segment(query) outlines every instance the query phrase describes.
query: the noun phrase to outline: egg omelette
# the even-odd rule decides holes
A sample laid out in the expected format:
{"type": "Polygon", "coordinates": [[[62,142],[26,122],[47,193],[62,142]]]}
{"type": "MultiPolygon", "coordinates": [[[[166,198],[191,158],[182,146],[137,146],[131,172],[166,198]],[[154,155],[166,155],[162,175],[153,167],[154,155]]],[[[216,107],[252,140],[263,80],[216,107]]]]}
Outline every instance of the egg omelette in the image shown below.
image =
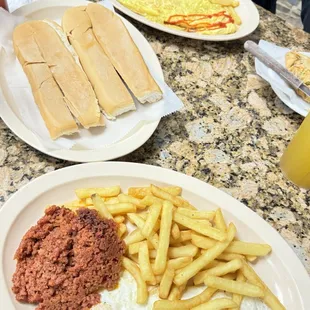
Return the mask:
{"type": "Polygon", "coordinates": [[[166,25],[166,26],[189,32],[195,32],[208,35],[229,34],[235,33],[238,29],[242,22],[235,9],[240,3],[236,0],[153,0],[117,0],[131,10],[143,16],[151,21],[166,25]]]}

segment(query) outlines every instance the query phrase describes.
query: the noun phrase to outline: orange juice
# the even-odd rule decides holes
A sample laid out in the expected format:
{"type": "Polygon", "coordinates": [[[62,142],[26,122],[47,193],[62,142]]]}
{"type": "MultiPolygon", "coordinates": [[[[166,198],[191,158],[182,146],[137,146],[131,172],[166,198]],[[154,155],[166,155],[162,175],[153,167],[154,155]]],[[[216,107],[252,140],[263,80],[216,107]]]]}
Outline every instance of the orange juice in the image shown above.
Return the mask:
{"type": "Polygon", "coordinates": [[[300,187],[310,189],[310,113],[309,113],[282,156],[280,164],[283,172],[287,178],[300,187]]]}

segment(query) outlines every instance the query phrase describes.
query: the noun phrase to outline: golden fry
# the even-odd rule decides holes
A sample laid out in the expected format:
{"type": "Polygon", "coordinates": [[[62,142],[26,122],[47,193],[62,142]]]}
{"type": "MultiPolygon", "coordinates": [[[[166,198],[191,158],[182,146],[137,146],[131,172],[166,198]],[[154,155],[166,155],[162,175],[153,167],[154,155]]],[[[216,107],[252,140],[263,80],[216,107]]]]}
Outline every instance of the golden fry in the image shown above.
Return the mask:
{"type": "Polygon", "coordinates": [[[203,303],[210,300],[211,298],[217,290],[218,289],[210,288],[206,288],[204,291],[196,296],[186,300],[177,300],[173,301],[167,300],[159,300],[155,302],[153,306],[153,310],[175,310],[186,309],[190,309],[203,303]]]}
{"type": "Polygon", "coordinates": [[[220,231],[219,229],[204,225],[200,223],[196,220],[194,220],[176,212],[175,211],[173,218],[174,221],[203,235],[208,236],[212,238],[220,241],[224,241],[227,237],[227,233],[225,232],[220,231]]]}
{"type": "Polygon", "coordinates": [[[188,244],[188,245],[177,247],[170,247],[168,251],[168,257],[171,258],[189,257],[193,257],[197,254],[198,250],[198,249],[195,245],[191,244],[188,244]]]}
{"type": "Polygon", "coordinates": [[[186,208],[179,208],[175,211],[186,216],[193,219],[202,219],[213,220],[214,216],[215,216],[215,212],[213,211],[200,211],[190,210],[186,208]]]}
{"type": "Polygon", "coordinates": [[[127,226],[125,224],[121,223],[119,225],[118,232],[118,236],[121,237],[127,232],[127,226]]]}
{"type": "MultiPolygon", "coordinates": [[[[232,253],[244,255],[257,256],[264,256],[268,254],[271,250],[271,247],[267,244],[250,243],[236,240],[229,245],[225,251],[225,253],[232,253]]],[[[208,249],[215,245],[216,241],[211,239],[197,234],[192,234],[192,243],[199,247],[204,249],[208,249]]]]}
{"type": "Polygon", "coordinates": [[[173,211],[173,207],[172,203],[168,201],[164,201],[162,210],[160,228],[159,241],[156,258],[155,261],[154,272],[157,276],[158,275],[163,273],[166,267],[170,236],[171,231],[173,211]]]}
{"type": "Polygon", "coordinates": [[[118,215],[114,217],[114,221],[117,223],[119,223],[119,224],[124,222],[125,221],[125,217],[120,215],[118,215]]]}
{"type": "Polygon", "coordinates": [[[176,240],[176,239],[180,238],[180,230],[177,224],[175,223],[173,223],[171,231],[172,238],[176,240]]]}
{"type": "Polygon", "coordinates": [[[158,203],[154,203],[156,204],[151,205],[149,209],[149,213],[143,227],[141,231],[143,235],[147,238],[149,238],[150,237],[160,215],[162,207],[162,205],[158,203]]]}
{"type": "Polygon", "coordinates": [[[259,286],[247,283],[239,282],[236,281],[208,275],[205,279],[204,282],[208,287],[212,287],[221,290],[228,292],[246,296],[253,297],[264,297],[264,292],[259,286]]]}
{"type": "Polygon", "coordinates": [[[139,229],[137,229],[133,231],[128,235],[126,236],[124,240],[127,246],[131,244],[137,243],[142,241],[145,240],[145,237],[144,237],[139,229]]]}
{"type": "Polygon", "coordinates": [[[97,210],[101,217],[109,219],[113,219],[113,217],[107,208],[104,202],[98,194],[95,194],[91,196],[91,199],[96,210],[97,210]]]}
{"type": "Polygon", "coordinates": [[[119,195],[121,190],[120,187],[121,186],[111,186],[113,187],[99,188],[88,188],[78,189],[74,191],[79,199],[84,199],[89,198],[94,194],[98,194],[99,196],[106,197],[113,197],[119,195]]]}
{"type": "Polygon", "coordinates": [[[231,299],[225,298],[217,298],[200,305],[196,307],[192,308],[192,310],[218,310],[230,308],[234,308],[237,306],[235,302],[231,299]]]}
{"type": "Polygon", "coordinates": [[[136,212],[136,206],[130,203],[117,203],[115,204],[105,204],[109,212],[113,215],[120,215],[132,212],[136,212]]]}
{"type": "Polygon", "coordinates": [[[141,201],[143,205],[144,204],[146,206],[150,206],[156,203],[158,203],[162,204],[163,202],[163,200],[154,196],[150,195],[145,196],[141,201]]]}
{"type": "Polygon", "coordinates": [[[166,268],[166,270],[164,273],[160,283],[159,292],[159,297],[165,299],[168,297],[172,284],[174,276],[174,270],[170,268],[166,268]]]}
{"type": "MultiPolygon", "coordinates": [[[[240,308],[243,298],[243,296],[238,294],[233,294],[232,296],[232,300],[237,304],[237,309],[241,309],[240,308]]],[[[246,278],[244,276],[242,272],[242,270],[238,270],[237,275],[236,281],[239,282],[246,282],[246,278]]],[[[235,310],[236,310],[236,308],[234,309],[235,310]]],[[[231,310],[233,310],[232,308],[231,310]]]]}
{"type": "Polygon", "coordinates": [[[178,269],[182,268],[186,266],[193,261],[193,258],[188,256],[189,257],[180,257],[168,260],[167,268],[171,268],[175,270],[178,269]]]}
{"type": "Polygon", "coordinates": [[[138,257],[139,265],[141,272],[142,277],[145,282],[149,282],[151,285],[155,285],[156,284],[156,280],[151,267],[149,257],[149,253],[147,241],[142,241],[144,242],[140,242],[139,253],[138,257]]]}
{"type": "Polygon", "coordinates": [[[216,210],[214,219],[215,227],[222,231],[227,231],[227,226],[224,219],[221,209],[220,208],[216,210]]]}
{"type": "Polygon", "coordinates": [[[125,257],[123,257],[123,265],[126,270],[133,276],[137,284],[137,298],[136,302],[139,304],[143,304],[147,301],[148,297],[148,292],[146,284],[142,277],[139,267],[132,261],[129,259],[125,257]]]}

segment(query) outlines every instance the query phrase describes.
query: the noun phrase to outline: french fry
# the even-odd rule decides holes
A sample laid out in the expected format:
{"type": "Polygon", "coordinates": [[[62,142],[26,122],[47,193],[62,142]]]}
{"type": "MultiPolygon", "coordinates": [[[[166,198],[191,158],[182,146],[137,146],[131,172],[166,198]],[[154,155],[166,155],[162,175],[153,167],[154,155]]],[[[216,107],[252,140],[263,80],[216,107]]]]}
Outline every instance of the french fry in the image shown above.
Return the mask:
{"type": "Polygon", "coordinates": [[[228,292],[246,296],[253,297],[264,297],[264,292],[259,286],[247,283],[238,282],[234,280],[230,280],[222,278],[209,275],[205,278],[204,282],[208,287],[212,287],[221,290],[228,292]]]}
{"type": "Polygon", "coordinates": [[[166,269],[161,280],[159,290],[159,297],[165,299],[168,297],[170,291],[174,276],[174,270],[170,268],[166,268],[166,269]]]}
{"type": "MultiPolygon", "coordinates": [[[[243,296],[238,294],[233,294],[232,296],[232,300],[237,304],[237,308],[232,308],[229,310],[236,310],[240,309],[241,304],[243,299],[243,296]]],[[[245,282],[246,280],[245,276],[243,275],[242,270],[238,270],[237,275],[236,281],[239,282],[245,282]]]]}
{"type": "Polygon", "coordinates": [[[179,196],[174,196],[158,187],[154,185],[151,185],[151,190],[153,195],[164,200],[170,201],[172,204],[178,207],[188,208],[192,209],[195,207],[193,207],[185,200],[179,196]]]}
{"type": "Polygon", "coordinates": [[[142,204],[141,200],[137,198],[123,194],[119,194],[118,197],[119,202],[127,203],[131,203],[135,205],[136,205],[137,209],[145,209],[146,207],[146,205],[144,204],[142,204]]]}
{"type": "Polygon", "coordinates": [[[118,236],[121,237],[127,232],[127,226],[125,224],[121,223],[119,225],[118,232],[118,236]]]}
{"type": "Polygon", "coordinates": [[[190,241],[192,238],[192,231],[190,230],[182,230],[184,231],[180,231],[180,237],[177,239],[172,239],[171,237],[170,242],[170,244],[173,245],[179,243],[185,242],[186,241],[190,241]]]}
{"type": "Polygon", "coordinates": [[[139,263],[138,259],[138,255],[133,255],[127,254],[127,257],[137,264],[139,263]]]}
{"type": "Polygon", "coordinates": [[[156,284],[160,284],[161,280],[162,280],[163,274],[159,275],[157,275],[155,276],[156,282],[156,284]]]}
{"type": "Polygon", "coordinates": [[[163,200],[154,196],[150,195],[148,195],[144,197],[141,201],[141,203],[145,205],[146,206],[150,206],[154,204],[154,203],[158,203],[162,204],[163,202],[163,200]]]}
{"type": "Polygon", "coordinates": [[[147,238],[149,238],[150,237],[160,215],[162,207],[162,205],[158,203],[154,203],[154,204],[150,206],[148,215],[143,227],[141,231],[143,235],[147,238]]]}
{"type": "Polygon", "coordinates": [[[175,211],[173,218],[174,221],[201,234],[212,238],[216,240],[223,241],[227,238],[227,233],[219,230],[215,228],[204,225],[194,220],[176,212],[175,211]]]}
{"type": "Polygon", "coordinates": [[[273,310],[284,310],[286,309],[281,303],[279,300],[271,291],[267,286],[250,266],[246,263],[244,263],[242,269],[243,275],[245,276],[249,283],[259,286],[263,291],[264,292],[264,296],[263,300],[268,307],[273,310]]]}
{"type": "Polygon", "coordinates": [[[143,304],[147,301],[148,297],[148,292],[146,284],[142,277],[139,267],[132,261],[129,259],[125,257],[123,257],[123,265],[126,270],[133,276],[137,284],[137,297],[136,302],[139,304],[143,304]]]}
{"type": "Polygon", "coordinates": [[[170,236],[171,231],[173,211],[173,207],[172,203],[168,201],[164,201],[161,215],[160,232],[159,237],[159,241],[156,258],[155,261],[154,272],[157,276],[158,275],[163,273],[166,267],[170,236]]]}
{"type": "Polygon", "coordinates": [[[224,219],[222,212],[220,208],[218,208],[215,213],[214,221],[215,225],[215,227],[222,231],[227,231],[227,226],[224,219]]]}
{"type": "Polygon", "coordinates": [[[215,216],[215,212],[213,211],[200,211],[190,210],[186,208],[179,208],[175,211],[186,216],[192,219],[202,219],[213,220],[214,216],[215,216]]]}
{"type": "Polygon", "coordinates": [[[176,239],[180,238],[180,230],[177,224],[175,223],[173,223],[171,231],[172,238],[176,240],[176,239]]]}
{"type": "Polygon", "coordinates": [[[240,259],[235,259],[231,261],[226,263],[218,264],[218,265],[214,267],[198,273],[194,278],[194,285],[198,285],[203,283],[206,276],[210,275],[217,276],[221,276],[234,272],[238,270],[242,267],[243,263],[240,259]]]}
{"type": "Polygon", "coordinates": [[[182,268],[186,266],[193,261],[193,258],[188,256],[189,257],[180,257],[168,260],[167,268],[171,268],[175,270],[178,269],[182,268]]]}
{"type": "MultiPolygon", "coordinates": [[[[231,253],[224,253],[226,252],[223,253],[216,258],[219,260],[226,261],[230,261],[234,259],[245,259],[245,257],[243,255],[231,253]]],[[[202,252],[207,251],[209,250],[202,250],[202,252]]]]}
{"type": "MultiPolygon", "coordinates": [[[[83,201],[85,201],[85,204],[86,206],[93,205],[93,202],[91,198],[87,198],[83,201]]],[[[100,198],[103,200],[104,202],[104,198],[100,198]]]]}
{"type": "Polygon", "coordinates": [[[118,215],[113,218],[116,223],[120,223],[119,224],[124,222],[125,221],[125,217],[120,215],[118,215]]]}
{"type": "Polygon", "coordinates": [[[172,301],[177,300],[181,299],[180,298],[180,292],[179,287],[178,287],[174,284],[173,284],[169,295],[168,298],[168,300],[172,301]]]}
{"type": "MultiPolygon", "coordinates": [[[[152,194],[151,192],[151,188],[149,187],[132,187],[128,189],[128,195],[138,198],[143,199],[144,197],[152,194]]],[[[178,196],[181,195],[182,191],[182,187],[172,186],[170,187],[161,187],[161,189],[169,193],[174,196],[178,196]]]]}
{"type": "Polygon", "coordinates": [[[127,246],[131,244],[137,243],[142,241],[145,240],[145,237],[144,237],[139,229],[133,230],[130,234],[125,237],[124,242],[125,242],[127,246]]]}
{"type": "Polygon", "coordinates": [[[113,217],[112,215],[107,208],[104,202],[98,194],[95,194],[91,196],[91,199],[96,210],[97,210],[101,217],[108,219],[113,219],[113,217]]]}
{"type": "Polygon", "coordinates": [[[86,203],[80,200],[75,200],[73,201],[67,202],[63,204],[63,207],[70,209],[72,207],[80,207],[87,206],[84,204],[86,203]]]}
{"type": "Polygon", "coordinates": [[[174,281],[175,285],[181,285],[197,274],[199,271],[216,258],[225,250],[234,238],[236,233],[236,228],[231,222],[228,229],[227,239],[222,242],[218,242],[211,248],[205,253],[195,260],[190,264],[182,269],[181,268],[182,272],[175,276],[174,281]]]}
{"type": "Polygon", "coordinates": [[[206,288],[203,292],[197,295],[196,296],[186,300],[176,300],[172,301],[168,300],[159,300],[155,302],[153,306],[153,310],[175,310],[186,309],[190,309],[203,303],[210,300],[211,298],[217,290],[213,288],[206,288]]]}
{"type": "Polygon", "coordinates": [[[138,259],[142,277],[145,282],[149,282],[151,285],[155,285],[156,284],[156,280],[151,267],[149,257],[149,253],[147,241],[144,241],[140,243],[138,259]]]}
{"type": "MultiPolygon", "coordinates": [[[[139,249],[143,241],[141,242],[133,243],[128,245],[128,253],[132,255],[139,253],[139,249]]],[[[150,241],[148,239],[147,241],[146,240],[147,244],[149,250],[153,250],[154,248],[154,247],[150,241]]]]}
{"type": "MultiPolygon", "coordinates": [[[[271,247],[267,244],[250,243],[236,240],[229,245],[225,251],[225,253],[232,253],[244,255],[257,256],[264,256],[268,254],[271,250],[271,247]]],[[[216,242],[216,241],[197,234],[192,234],[192,243],[199,247],[204,249],[208,249],[213,246],[216,242]]]]}
{"type": "Polygon", "coordinates": [[[114,204],[105,204],[109,212],[113,215],[120,215],[129,213],[134,212],[136,212],[136,206],[130,203],[118,203],[114,204]]]}
{"type": "Polygon", "coordinates": [[[120,194],[120,186],[111,186],[113,187],[99,188],[84,188],[75,190],[75,192],[76,194],[79,199],[84,199],[89,198],[94,194],[98,194],[99,196],[106,197],[112,197],[116,196],[120,194]]]}
{"type": "Polygon", "coordinates": [[[109,198],[104,198],[105,203],[110,205],[114,204],[118,204],[120,202],[118,198],[119,197],[111,197],[109,198]]]}
{"type": "Polygon", "coordinates": [[[246,258],[246,260],[250,262],[254,262],[257,258],[257,256],[253,256],[247,255],[246,258]]]}
{"type": "Polygon", "coordinates": [[[191,244],[188,244],[188,245],[177,247],[170,247],[168,250],[168,257],[171,258],[189,257],[193,257],[197,254],[198,250],[198,249],[195,245],[191,244]]]}
{"type": "Polygon", "coordinates": [[[224,298],[218,298],[208,301],[208,302],[192,308],[192,310],[219,310],[223,309],[232,308],[236,307],[237,305],[232,299],[224,298]]]}

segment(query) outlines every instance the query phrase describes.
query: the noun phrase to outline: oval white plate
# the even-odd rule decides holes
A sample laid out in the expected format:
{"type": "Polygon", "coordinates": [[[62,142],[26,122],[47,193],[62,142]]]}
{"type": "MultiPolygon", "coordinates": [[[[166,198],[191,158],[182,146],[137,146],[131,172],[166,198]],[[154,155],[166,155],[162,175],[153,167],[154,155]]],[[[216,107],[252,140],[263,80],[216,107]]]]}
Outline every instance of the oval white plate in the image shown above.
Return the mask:
{"type": "MultiPolygon", "coordinates": [[[[8,127],[22,140],[36,149],[53,157],[78,162],[104,161],[114,159],[125,155],[137,149],[147,141],[156,129],[160,121],[148,122],[141,122],[125,137],[121,140],[104,148],[97,150],[48,150],[42,146],[36,135],[29,130],[17,116],[11,108],[7,105],[2,105],[0,115],[8,127]]],[[[60,20],[65,10],[69,7],[81,5],[87,5],[87,1],[81,0],[41,0],[24,6],[14,11],[14,15],[19,15],[27,17],[31,19],[47,19],[60,20]]],[[[124,19],[123,20],[131,35],[138,43],[141,52],[149,57],[151,66],[151,70],[163,79],[163,73],[159,62],[155,53],[150,45],[141,33],[130,23],[124,19]]],[[[1,97],[1,89],[0,92],[1,97]]]]}
{"type": "Polygon", "coordinates": [[[236,9],[236,11],[242,20],[242,24],[236,33],[225,35],[205,35],[196,33],[192,33],[168,27],[164,25],[151,21],[144,17],[132,11],[126,7],[116,0],[110,0],[116,8],[120,10],[120,11],[138,21],[156,29],[179,36],[193,39],[209,41],[225,41],[236,40],[246,36],[250,34],[258,27],[259,23],[259,15],[258,11],[256,7],[251,0],[239,0],[240,4],[236,9]]]}
{"type": "Polygon", "coordinates": [[[84,187],[92,187],[109,186],[119,184],[124,191],[131,186],[147,186],[151,183],[159,185],[177,185],[183,187],[183,196],[199,209],[214,209],[215,205],[222,208],[226,221],[232,221],[236,224],[238,235],[243,241],[262,242],[270,244],[274,251],[266,258],[261,259],[254,265],[257,272],[289,310],[310,310],[310,296],[309,291],[310,279],[305,269],[293,251],[281,236],[259,216],[244,205],[225,193],[201,181],[173,171],[157,167],[130,163],[110,162],[108,163],[94,163],[74,166],[59,170],[42,176],[29,183],[12,196],[5,204],[0,212],[0,251],[1,263],[0,276],[2,309],[34,309],[34,305],[27,305],[16,302],[11,290],[11,279],[15,269],[15,263],[13,259],[14,253],[26,231],[43,215],[46,204],[58,204],[75,199],[74,189],[84,187]]]}

